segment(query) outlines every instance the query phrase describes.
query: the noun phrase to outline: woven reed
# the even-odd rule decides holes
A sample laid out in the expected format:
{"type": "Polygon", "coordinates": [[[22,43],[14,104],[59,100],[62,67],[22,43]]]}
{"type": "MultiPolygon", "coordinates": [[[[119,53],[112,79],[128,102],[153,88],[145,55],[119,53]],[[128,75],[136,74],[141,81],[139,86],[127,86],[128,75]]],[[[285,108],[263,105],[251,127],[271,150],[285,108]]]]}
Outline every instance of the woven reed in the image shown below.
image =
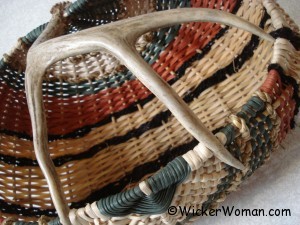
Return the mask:
{"type": "MultiPolygon", "coordinates": [[[[226,148],[245,165],[246,169],[242,171],[233,168],[220,161],[208,150],[198,147],[202,155],[198,158],[197,141],[182,126],[163,104],[114,57],[108,53],[94,52],[65,59],[52,65],[44,76],[43,89],[49,136],[49,150],[60,178],[67,202],[75,209],[98,200],[138,186],[178,156],[182,155],[190,169],[185,180],[177,183],[170,201],[170,205],[214,208],[221,202],[261,165],[268,159],[272,150],[276,149],[293,125],[293,119],[299,105],[299,87],[300,77],[299,56],[300,40],[298,27],[273,0],[258,0],[162,1],[85,1],[62,5],[67,8],[68,16],[59,29],[58,36],[121,19],[156,11],[180,7],[195,7],[214,8],[231,12],[262,28],[276,38],[274,45],[240,29],[202,22],[184,24],[145,34],[137,40],[136,49],[152,67],[188,104],[209,130],[215,133],[221,130],[227,137],[226,148]]],[[[25,61],[28,50],[45,25],[19,40],[17,46],[2,59],[0,74],[0,155],[0,216],[4,218],[15,218],[26,221],[36,221],[42,214],[54,218],[56,214],[49,192],[47,183],[36,161],[32,141],[32,129],[25,96],[24,81],[25,61]]],[[[88,207],[70,213],[72,222],[82,224],[93,222],[97,224],[174,224],[192,219],[181,215],[170,216],[166,212],[141,215],[135,212],[125,216],[104,215],[88,207]]],[[[58,221],[42,217],[38,223],[58,224],[58,221]]],[[[1,223],[10,224],[17,220],[6,219],[1,223]]],[[[142,187],[145,192],[152,192],[148,187],[142,187]]]]}

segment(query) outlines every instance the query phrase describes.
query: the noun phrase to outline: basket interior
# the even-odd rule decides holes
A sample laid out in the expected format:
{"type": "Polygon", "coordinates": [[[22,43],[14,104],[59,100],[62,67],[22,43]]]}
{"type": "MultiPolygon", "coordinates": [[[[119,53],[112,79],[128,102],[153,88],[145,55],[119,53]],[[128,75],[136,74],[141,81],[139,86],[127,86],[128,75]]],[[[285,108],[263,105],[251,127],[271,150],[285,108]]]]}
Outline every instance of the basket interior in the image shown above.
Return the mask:
{"type": "MultiPolygon", "coordinates": [[[[180,124],[157,98],[148,90],[115,58],[106,52],[93,52],[88,54],[67,58],[52,65],[45,74],[43,87],[45,110],[47,117],[49,140],[49,149],[62,183],[67,200],[72,207],[81,207],[86,203],[121,191],[135,185],[144,178],[154,173],[174,158],[193,148],[198,143],[180,124]]],[[[241,107],[261,85],[267,75],[267,69],[272,53],[272,45],[245,31],[216,24],[196,22],[184,24],[159,30],[144,35],[137,40],[136,48],[142,56],[162,78],[170,84],[211,131],[215,131],[225,125],[228,115],[237,112],[241,107]]],[[[0,134],[1,139],[0,154],[8,156],[5,163],[1,162],[0,199],[25,207],[37,209],[31,216],[47,215],[51,216],[55,214],[46,181],[36,162],[33,149],[31,125],[24,90],[24,62],[29,45],[24,45],[22,49],[18,49],[17,61],[6,66],[5,73],[1,78],[0,94],[6,98],[0,104],[1,112],[0,121],[2,130],[7,131],[0,134]]],[[[155,11],[181,7],[197,7],[214,8],[231,12],[261,27],[267,32],[274,31],[273,27],[267,22],[268,18],[261,4],[244,0],[243,5],[239,0],[209,1],[200,0],[186,1],[128,1],[102,1],[85,6],[80,11],[77,7],[64,33],[69,33],[121,19],[155,11]]]]}

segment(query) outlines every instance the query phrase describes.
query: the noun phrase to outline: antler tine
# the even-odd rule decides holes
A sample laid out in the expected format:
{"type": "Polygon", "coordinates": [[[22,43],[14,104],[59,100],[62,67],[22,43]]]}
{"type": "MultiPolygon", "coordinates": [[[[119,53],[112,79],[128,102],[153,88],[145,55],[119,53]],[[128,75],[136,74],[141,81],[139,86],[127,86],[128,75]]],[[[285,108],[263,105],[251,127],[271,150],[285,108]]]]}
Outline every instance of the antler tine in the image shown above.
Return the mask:
{"type": "MultiPolygon", "coordinates": [[[[243,29],[269,41],[274,42],[273,38],[261,29],[250,23],[232,14],[216,10],[199,9],[176,9],[148,14],[85,30],[77,33],[55,38],[39,44],[30,49],[27,57],[26,82],[26,91],[30,114],[32,122],[34,141],[34,146],[37,159],[47,180],[55,206],[64,225],[69,225],[70,221],[67,215],[68,207],[63,198],[63,193],[61,187],[57,187],[60,183],[50,156],[48,150],[48,136],[42,98],[42,77],[45,71],[51,64],[68,57],[94,51],[107,50],[120,59],[142,82],[149,89],[166,105],[182,125],[197,139],[203,143],[214,152],[215,156],[224,162],[239,169],[244,169],[243,165],[229,153],[226,149],[216,138],[201,122],[188,106],[169,85],[158,76],[152,69],[139,55],[134,48],[135,41],[141,35],[149,31],[185,22],[202,21],[208,21],[221,23],[243,29]]],[[[43,40],[48,39],[45,36],[43,40]]]]}

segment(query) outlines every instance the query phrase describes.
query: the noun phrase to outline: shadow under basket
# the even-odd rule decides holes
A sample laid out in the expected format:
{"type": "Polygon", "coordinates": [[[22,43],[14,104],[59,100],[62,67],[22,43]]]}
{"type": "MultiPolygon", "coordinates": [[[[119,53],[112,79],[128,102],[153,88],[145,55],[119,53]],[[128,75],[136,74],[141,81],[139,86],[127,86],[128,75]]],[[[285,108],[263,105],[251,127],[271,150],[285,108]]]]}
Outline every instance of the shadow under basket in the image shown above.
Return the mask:
{"type": "Polygon", "coordinates": [[[182,224],[195,220],[193,216],[169,212],[169,206],[213,209],[268,159],[294,125],[294,117],[298,112],[299,105],[300,59],[300,39],[298,27],[273,0],[166,0],[162,1],[140,0],[79,0],[72,3],[59,3],[52,8],[52,19],[18,40],[17,46],[0,60],[0,225],[62,225],[114,224],[123,225],[152,224],[182,224]],[[105,36],[110,32],[122,37],[117,44],[105,36]],[[254,25],[261,36],[252,29],[237,24],[247,21],[254,25]],[[125,38],[137,36],[130,49],[125,38]],[[192,23],[183,16],[189,13],[192,23]],[[244,19],[235,23],[233,18],[244,19]],[[217,23],[219,16],[224,24],[217,23]],[[149,30],[141,34],[141,28],[149,30]],[[216,19],[210,20],[215,12],[216,19]]]}

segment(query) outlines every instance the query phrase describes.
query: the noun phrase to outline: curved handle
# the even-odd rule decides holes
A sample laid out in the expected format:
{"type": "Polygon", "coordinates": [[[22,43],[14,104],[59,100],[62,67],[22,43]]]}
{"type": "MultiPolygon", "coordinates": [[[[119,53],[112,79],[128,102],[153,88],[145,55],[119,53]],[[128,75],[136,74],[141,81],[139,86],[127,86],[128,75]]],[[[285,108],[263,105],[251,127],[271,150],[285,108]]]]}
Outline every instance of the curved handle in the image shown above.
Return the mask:
{"type": "Polygon", "coordinates": [[[119,58],[146,87],[162,101],[178,120],[197,140],[201,142],[211,150],[217,158],[226,163],[239,169],[243,169],[245,167],[227,151],[223,145],[202,123],[199,119],[188,106],[175,92],[140,56],[134,47],[136,39],[142,34],[152,30],[185,22],[200,21],[208,21],[221,23],[240,28],[255,34],[269,41],[275,41],[272,37],[261,29],[250,23],[232,14],[221,11],[209,9],[176,9],[148,14],[81,31],[77,33],[55,38],[35,46],[29,50],[27,57],[27,65],[25,83],[28,105],[32,123],[34,148],[37,160],[47,180],[52,198],[61,220],[64,225],[72,224],[66,214],[69,210],[64,198],[60,183],[48,151],[48,147],[47,130],[42,97],[42,78],[47,68],[54,63],[65,58],[94,51],[107,51],[119,58]]]}

